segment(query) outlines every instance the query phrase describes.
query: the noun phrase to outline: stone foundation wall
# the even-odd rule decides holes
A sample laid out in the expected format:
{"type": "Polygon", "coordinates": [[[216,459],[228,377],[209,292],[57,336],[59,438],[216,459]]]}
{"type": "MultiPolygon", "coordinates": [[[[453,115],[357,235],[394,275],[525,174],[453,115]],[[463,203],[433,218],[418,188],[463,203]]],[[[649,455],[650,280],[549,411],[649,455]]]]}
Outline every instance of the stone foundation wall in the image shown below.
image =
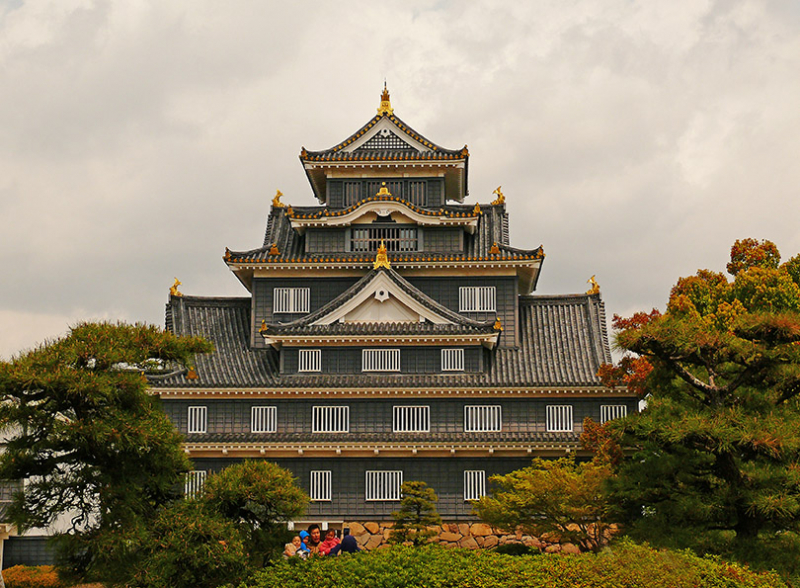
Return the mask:
{"type": "MultiPolygon", "coordinates": [[[[514,534],[504,533],[484,523],[460,523],[454,522],[435,527],[438,533],[431,541],[450,548],[459,547],[469,549],[487,549],[510,543],[522,544],[550,553],[560,552],[569,553],[580,553],[576,545],[568,544],[561,545],[547,542],[539,538],[528,535],[523,535],[521,530],[514,534]]],[[[393,522],[354,522],[343,524],[348,527],[362,549],[369,551],[380,548],[389,544],[388,540],[393,522]]]]}

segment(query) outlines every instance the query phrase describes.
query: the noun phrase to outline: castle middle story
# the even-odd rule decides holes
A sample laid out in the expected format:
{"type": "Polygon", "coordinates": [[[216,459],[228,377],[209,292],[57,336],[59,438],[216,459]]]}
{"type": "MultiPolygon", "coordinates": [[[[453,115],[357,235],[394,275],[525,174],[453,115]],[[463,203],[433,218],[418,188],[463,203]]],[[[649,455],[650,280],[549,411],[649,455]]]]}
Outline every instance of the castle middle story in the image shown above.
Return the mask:
{"type": "Polygon", "coordinates": [[[588,293],[540,296],[534,294],[545,257],[543,248],[522,249],[511,246],[505,196],[499,187],[485,202],[467,203],[469,149],[447,149],[432,142],[395,115],[385,87],[376,116],[329,150],[300,152],[300,161],[318,206],[293,206],[275,194],[261,246],[247,251],[226,250],[222,259],[247,292],[241,298],[185,296],[174,287],[167,306],[166,327],[177,335],[201,335],[215,344],[215,353],[197,356],[191,369],[151,379],[151,386],[181,434],[194,468],[187,478],[187,493],[197,492],[207,475],[243,459],[268,459],[290,470],[312,500],[306,519],[332,526],[353,521],[386,521],[399,506],[403,481],[422,480],[437,492],[439,513],[448,521],[472,521],[470,502],[491,491],[490,477],[528,466],[532,457],[558,457],[581,452],[579,439],[586,416],[602,423],[636,410],[638,400],[625,390],[604,388],[596,374],[601,364],[611,362],[603,303],[596,285],[588,293]]]}

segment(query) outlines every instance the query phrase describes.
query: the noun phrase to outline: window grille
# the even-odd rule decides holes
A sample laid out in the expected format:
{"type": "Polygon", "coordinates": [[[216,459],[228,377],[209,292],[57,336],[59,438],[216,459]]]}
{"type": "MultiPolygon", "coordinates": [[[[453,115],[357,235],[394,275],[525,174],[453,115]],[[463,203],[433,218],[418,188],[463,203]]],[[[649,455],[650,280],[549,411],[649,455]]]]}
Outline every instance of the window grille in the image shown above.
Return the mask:
{"type": "Polygon", "coordinates": [[[256,433],[272,433],[276,432],[277,414],[277,408],[272,406],[253,406],[251,409],[251,432],[256,433]]]}
{"type": "Polygon", "coordinates": [[[365,499],[368,501],[397,501],[401,500],[401,488],[403,481],[403,471],[366,471],[366,492],[365,499]]]}
{"type": "Polygon", "coordinates": [[[459,288],[459,312],[492,312],[496,311],[496,287],[492,286],[467,286],[459,288]]]}
{"type": "Polygon", "coordinates": [[[345,433],[349,431],[349,406],[314,406],[312,409],[312,433],[337,432],[343,432],[345,433]]]}
{"type": "Polygon", "coordinates": [[[602,424],[611,420],[625,417],[627,414],[627,405],[601,405],[600,410],[600,423],[602,424]]]}
{"type": "Polygon", "coordinates": [[[196,433],[207,433],[207,406],[193,406],[188,408],[188,423],[187,432],[191,434],[196,433]]]}
{"type": "Polygon", "coordinates": [[[310,288],[275,288],[273,300],[273,313],[308,313],[310,310],[310,288]]]}
{"type": "Polygon", "coordinates": [[[466,501],[477,500],[486,494],[486,475],[484,470],[464,470],[464,500],[466,501]]]}
{"type": "Polygon", "coordinates": [[[332,491],[332,471],[310,471],[310,489],[309,496],[312,501],[331,501],[332,491]]]}
{"type": "Polygon", "coordinates": [[[185,478],[184,491],[185,497],[190,499],[198,497],[202,492],[206,479],[208,473],[204,470],[194,470],[186,473],[185,478]]]}
{"type": "Polygon", "coordinates": [[[570,405],[552,405],[546,407],[546,428],[548,432],[573,432],[573,407],[570,405]]]}
{"type": "Polygon", "coordinates": [[[299,352],[299,363],[298,372],[321,372],[321,349],[301,349],[299,352]]]}
{"type": "Polygon", "coordinates": [[[361,196],[361,182],[344,182],[345,196],[345,206],[351,206],[355,204],[360,200],[361,196]]]}
{"type": "Polygon", "coordinates": [[[393,432],[430,432],[430,406],[393,406],[393,432]]]}
{"type": "Polygon", "coordinates": [[[351,252],[376,252],[379,248],[382,241],[388,252],[418,251],[417,227],[364,227],[351,229],[351,252]]]}
{"type": "Polygon", "coordinates": [[[442,371],[464,371],[464,349],[441,349],[441,361],[442,371]]]}
{"type": "Polygon", "coordinates": [[[408,195],[407,200],[413,204],[420,206],[425,206],[426,181],[410,181],[408,184],[408,195]]]}
{"type": "Polygon", "coordinates": [[[356,149],[356,151],[367,150],[413,150],[412,146],[388,129],[384,129],[372,137],[361,146],[356,149]]]}
{"type": "Polygon", "coordinates": [[[400,349],[364,349],[362,352],[362,371],[400,371],[400,349]]]}
{"type": "Polygon", "coordinates": [[[490,405],[488,406],[465,406],[464,427],[465,432],[492,432],[501,431],[502,425],[501,405],[490,405]]]}

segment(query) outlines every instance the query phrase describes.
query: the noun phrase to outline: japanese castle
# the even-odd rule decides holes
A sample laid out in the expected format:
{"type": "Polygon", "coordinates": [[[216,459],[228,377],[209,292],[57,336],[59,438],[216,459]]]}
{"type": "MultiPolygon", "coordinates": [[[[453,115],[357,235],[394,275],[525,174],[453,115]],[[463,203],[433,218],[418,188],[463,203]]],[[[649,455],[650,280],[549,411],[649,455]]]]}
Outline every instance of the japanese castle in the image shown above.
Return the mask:
{"type": "Polygon", "coordinates": [[[384,521],[398,506],[402,481],[423,480],[439,495],[438,511],[446,521],[470,520],[471,501],[490,491],[488,477],[528,466],[533,456],[559,456],[578,451],[583,418],[605,421],[636,410],[637,400],[625,391],[604,388],[595,374],[601,364],[611,362],[603,304],[596,283],[587,294],[533,296],[545,256],[543,248],[523,249],[511,247],[506,199],[500,188],[480,203],[467,203],[469,151],[440,147],[395,115],[385,87],[377,113],[362,127],[329,150],[302,150],[299,157],[318,206],[294,206],[274,196],[262,245],[247,251],[225,250],[224,262],[247,291],[247,296],[231,298],[189,296],[172,289],[166,312],[166,327],[178,335],[200,335],[215,343],[215,353],[197,356],[193,368],[150,383],[180,433],[195,467],[187,479],[187,493],[196,492],[208,474],[243,459],[267,459],[291,470],[312,500],[306,519],[335,526],[350,521],[384,521]]]}

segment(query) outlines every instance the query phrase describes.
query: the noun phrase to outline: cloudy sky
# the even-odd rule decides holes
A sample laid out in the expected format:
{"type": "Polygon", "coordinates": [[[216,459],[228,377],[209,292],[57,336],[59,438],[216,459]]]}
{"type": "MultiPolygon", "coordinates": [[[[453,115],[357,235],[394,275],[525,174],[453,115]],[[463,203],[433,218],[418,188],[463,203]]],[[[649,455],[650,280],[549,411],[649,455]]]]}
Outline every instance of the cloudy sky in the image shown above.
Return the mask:
{"type": "Polygon", "coordinates": [[[350,2],[0,0],[0,357],[6,358],[62,333],[81,319],[143,321],[162,325],[169,285],[178,277],[186,294],[239,296],[246,293],[221,260],[226,246],[237,251],[260,246],[271,199],[278,187],[289,204],[315,203],[298,158],[301,147],[323,150],[349,135],[375,114],[385,77],[397,115],[436,143],[451,148],[470,145],[470,202],[493,200],[492,190],[502,183],[511,214],[512,245],[524,248],[544,244],[547,255],[538,289],[542,293],[585,292],[589,276],[596,274],[610,315],[663,306],[672,283],[702,267],[723,270],[731,243],[741,237],[770,238],[787,258],[800,251],[800,2],[786,1],[619,0],[350,2]]]}

